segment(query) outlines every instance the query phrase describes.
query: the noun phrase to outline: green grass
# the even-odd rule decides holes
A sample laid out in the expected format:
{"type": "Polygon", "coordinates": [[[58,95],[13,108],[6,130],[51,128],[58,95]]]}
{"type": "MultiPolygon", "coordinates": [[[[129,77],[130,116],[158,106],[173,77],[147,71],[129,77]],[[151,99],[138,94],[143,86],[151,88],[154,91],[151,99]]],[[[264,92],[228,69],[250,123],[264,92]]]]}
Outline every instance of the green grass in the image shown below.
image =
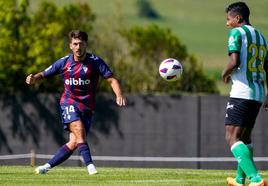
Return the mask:
{"type": "MultiPolygon", "coordinates": [[[[27,166],[0,166],[0,185],[17,186],[25,186],[23,185],[32,186],[64,186],[69,185],[82,186],[86,185],[95,186],[157,186],[173,186],[177,185],[182,186],[225,186],[226,184],[225,180],[227,176],[234,176],[235,171],[223,170],[202,170],[180,169],[167,169],[145,168],[98,168],[99,174],[91,176],[87,175],[86,168],[68,167],[57,167],[52,170],[46,175],[34,175],[34,168],[27,166]]],[[[261,172],[264,178],[268,178],[268,172],[261,172]]]]}

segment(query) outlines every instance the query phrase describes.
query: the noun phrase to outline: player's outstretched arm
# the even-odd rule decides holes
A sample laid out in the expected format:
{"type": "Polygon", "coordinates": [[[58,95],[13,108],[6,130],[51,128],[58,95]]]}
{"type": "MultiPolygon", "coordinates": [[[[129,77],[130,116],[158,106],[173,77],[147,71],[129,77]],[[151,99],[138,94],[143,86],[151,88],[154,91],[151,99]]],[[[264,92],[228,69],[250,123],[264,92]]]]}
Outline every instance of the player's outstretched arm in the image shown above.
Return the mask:
{"type": "Polygon", "coordinates": [[[32,74],[29,74],[26,78],[25,82],[30,85],[34,84],[38,81],[44,78],[44,76],[43,72],[40,72],[34,75],[32,74]]]}
{"type": "Polygon", "coordinates": [[[230,81],[230,77],[234,69],[237,68],[240,64],[239,57],[239,53],[231,53],[229,57],[229,61],[230,60],[226,67],[225,68],[222,73],[222,79],[224,83],[228,83],[230,81]]]}
{"type": "Polygon", "coordinates": [[[107,78],[108,83],[110,84],[112,88],[114,93],[116,96],[116,101],[117,105],[122,106],[126,106],[127,102],[126,104],[126,100],[125,97],[124,97],[119,83],[118,80],[113,77],[108,77],[110,78],[107,78]]]}

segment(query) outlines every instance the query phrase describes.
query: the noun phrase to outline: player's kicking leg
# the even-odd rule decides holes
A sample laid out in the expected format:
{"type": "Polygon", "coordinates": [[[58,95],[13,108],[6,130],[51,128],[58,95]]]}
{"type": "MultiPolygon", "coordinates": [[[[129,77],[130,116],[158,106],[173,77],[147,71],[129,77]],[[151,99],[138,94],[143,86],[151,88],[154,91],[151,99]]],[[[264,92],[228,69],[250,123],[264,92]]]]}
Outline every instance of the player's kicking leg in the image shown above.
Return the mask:
{"type": "Polygon", "coordinates": [[[70,140],[68,143],[59,148],[59,149],[53,157],[52,159],[51,159],[45,164],[41,166],[39,166],[35,169],[35,173],[38,174],[43,174],[47,173],[50,169],[60,164],[69,158],[72,154],[76,147],[75,148],[75,143],[70,140]]]}

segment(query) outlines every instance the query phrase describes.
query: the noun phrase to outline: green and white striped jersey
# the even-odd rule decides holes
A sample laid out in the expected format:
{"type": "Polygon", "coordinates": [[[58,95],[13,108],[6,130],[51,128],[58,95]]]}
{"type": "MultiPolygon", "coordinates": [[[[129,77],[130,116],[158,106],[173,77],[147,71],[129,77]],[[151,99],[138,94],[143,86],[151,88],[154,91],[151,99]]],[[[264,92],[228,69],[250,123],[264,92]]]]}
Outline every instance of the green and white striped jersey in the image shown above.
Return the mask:
{"type": "Polygon", "coordinates": [[[243,26],[231,29],[229,33],[228,46],[228,50],[229,54],[235,52],[240,53],[240,66],[234,70],[231,76],[232,82],[232,86],[230,94],[230,97],[246,99],[260,101],[258,102],[263,102],[265,98],[265,72],[263,68],[264,61],[268,59],[267,51],[268,45],[265,39],[262,34],[253,27],[249,25],[245,25],[243,26]]]}

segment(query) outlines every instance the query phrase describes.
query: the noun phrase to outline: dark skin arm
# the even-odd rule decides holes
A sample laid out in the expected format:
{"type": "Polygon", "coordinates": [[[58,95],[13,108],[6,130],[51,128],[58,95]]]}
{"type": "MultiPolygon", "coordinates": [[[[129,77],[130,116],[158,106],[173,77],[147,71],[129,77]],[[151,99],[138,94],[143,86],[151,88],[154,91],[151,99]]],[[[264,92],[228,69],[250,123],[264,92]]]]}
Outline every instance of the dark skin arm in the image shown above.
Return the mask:
{"type": "Polygon", "coordinates": [[[236,69],[240,64],[240,57],[239,53],[231,53],[229,57],[229,62],[226,66],[222,73],[222,79],[224,83],[228,83],[230,81],[230,77],[234,69],[236,69]]]}

